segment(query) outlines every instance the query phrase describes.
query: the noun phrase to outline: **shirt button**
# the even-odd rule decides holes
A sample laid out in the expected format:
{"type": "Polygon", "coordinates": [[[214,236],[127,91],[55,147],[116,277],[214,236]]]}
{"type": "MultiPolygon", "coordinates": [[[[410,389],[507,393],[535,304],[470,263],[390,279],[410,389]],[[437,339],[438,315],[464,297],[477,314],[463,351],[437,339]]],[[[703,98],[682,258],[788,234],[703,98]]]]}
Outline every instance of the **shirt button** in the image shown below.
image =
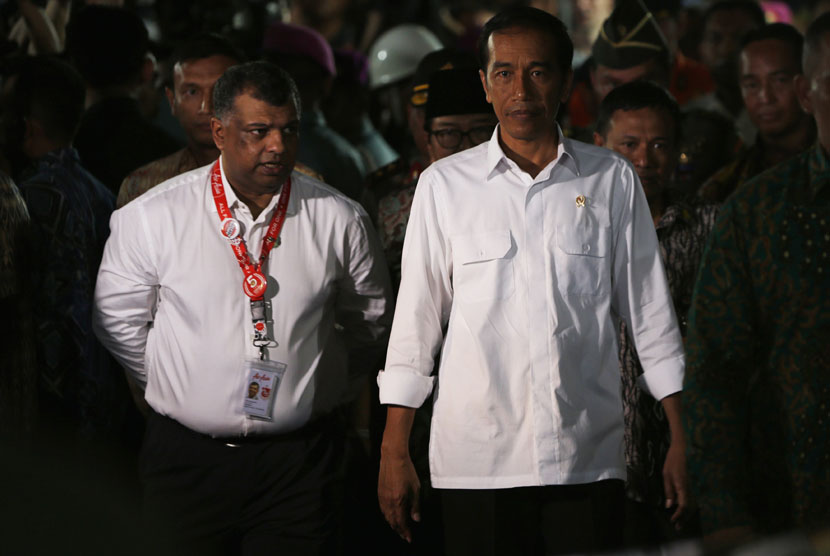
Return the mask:
{"type": "Polygon", "coordinates": [[[586,244],[583,244],[583,253],[588,253],[590,250],[590,245],[586,244]]]}

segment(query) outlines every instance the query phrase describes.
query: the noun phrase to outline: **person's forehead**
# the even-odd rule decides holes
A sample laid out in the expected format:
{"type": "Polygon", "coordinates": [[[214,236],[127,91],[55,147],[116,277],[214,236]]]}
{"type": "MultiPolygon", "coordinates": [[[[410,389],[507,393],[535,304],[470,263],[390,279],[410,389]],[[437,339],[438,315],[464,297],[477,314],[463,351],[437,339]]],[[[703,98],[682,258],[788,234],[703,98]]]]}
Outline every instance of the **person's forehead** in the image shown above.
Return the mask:
{"type": "Polygon", "coordinates": [[[536,55],[543,59],[537,61],[546,61],[554,59],[556,45],[553,36],[538,28],[518,26],[514,26],[494,31],[488,39],[488,46],[491,52],[491,64],[493,60],[493,55],[505,54],[515,50],[534,50],[536,55]]]}
{"type": "Polygon", "coordinates": [[[790,44],[782,40],[771,38],[750,43],[745,46],[741,52],[741,60],[744,66],[750,66],[758,64],[769,64],[779,67],[790,69],[797,69],[798,63],[795,52],[790,44]]]}
{"type": "Polygon", "coordinates": [[[221,54],[217,54],[200,58],[190,58],[176,62],[173,69],[174,78],[180,80],[203,77],[209,77],[216,80],[228,68],[239,63],[237,60],[221,54]]]}
{"type": "Polygon", "coordinates": [[[646,127],[651,128],[656,128],[660,131],[668,131],[672,129],[673,124],[673,120],[671,116],[664,108],[655,106],[651,106],[642,108],[630,110],[619,109],[614,112],[610,119],[611,125],[611,129],[618,133],[627,133],[638,134],[645,131],[646,127]]]}
{"type": "Polygon", "coordinates": [[[275,105],[255,97],[251,91],[245,90],[236,96],[233,103],[234,111],[237,116],[248,118],[267,117],[287,121],[297,119],[297,112],[294,103],[289,100],[286,104],[280,105],[275,105]]]}

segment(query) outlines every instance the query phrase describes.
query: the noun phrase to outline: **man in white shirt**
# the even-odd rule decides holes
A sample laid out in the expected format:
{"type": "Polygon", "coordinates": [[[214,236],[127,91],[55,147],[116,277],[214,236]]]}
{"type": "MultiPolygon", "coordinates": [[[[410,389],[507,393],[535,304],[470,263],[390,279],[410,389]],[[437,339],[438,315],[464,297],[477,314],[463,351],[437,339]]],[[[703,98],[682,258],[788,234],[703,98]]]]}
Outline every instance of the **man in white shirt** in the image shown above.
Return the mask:
{"type": "Polygon", "coordinates": [[[415,196],[404,248],[402,279],[385,370],[378,375],[381,402],[389,405],[382,449],[378,496],[386,518],[401,537],[412,540],[412,521],[419,521],[418,484],[406,445],[414,411],[433,392],[433,357],[441,348],[430,443],[431,482],[442,493],[446,554],[525,554],[599,551],[616,548],[621,543],[623,495],[623,422],[615,321],[622,317],[630,327],[644,370],[642,386],[663,403],[670,422],[672,445],[666,464],[666,489],[670,505],[685,505],[685,466],[678,400],[684,368],[683,349],[647,203],[634,169],[621,157],[606,150],[565,139],[554,120],[570,89],[572,45],[562,22],[545,12],[528,7],[503,10],[485,25],[479,42],[483,85],[500,123],[491,141],[434,163],[421,177],[415,196]]]}
{"type": "Polygon", "coordinates": [[[140,464],[147,508],[182,546],[199,554],[229,551],[250,554],[280,550],[280,554],[331,554],[335,519],[334,485],[344,437],[333,416],[343,404],[353,399],[380,352],[388,330],[390,286],[380,248],[363,209],[323,183],[292,170],[298,143],[299,95],[288,74],[272,64],[256,62],[229,68],[215,85],[212,132],[221,156],[217,162],[170,179],[115,213],[96,287],[95,318],[99,337],[143,389],[151,411],[140,464]],[[258,391],[249,399],[251,382],[259,383],[258,391]]]}

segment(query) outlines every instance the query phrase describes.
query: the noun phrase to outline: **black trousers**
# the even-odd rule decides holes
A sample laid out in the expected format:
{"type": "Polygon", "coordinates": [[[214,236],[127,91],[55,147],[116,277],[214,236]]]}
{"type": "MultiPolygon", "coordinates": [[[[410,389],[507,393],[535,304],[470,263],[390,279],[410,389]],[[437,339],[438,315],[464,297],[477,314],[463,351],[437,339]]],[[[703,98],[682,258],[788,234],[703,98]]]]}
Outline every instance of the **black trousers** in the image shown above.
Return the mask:
{"type": "Polygon", "coordinates": [[[140,460],[140,472],[144,490],[145,516],[160,550],[177,554],[306,555],[331,554],[336,551],[340,484],[340,470],[345,436],[337,419],[329,418],[286,435],[228,443],[197,433],[166,417],[153,413],[149,418],[140,460]]]}
{"type": "Polygon", "coordinates": [[[497,556],[588,553],[614,550],[622,548],[624,517],[624,485],[622,480],[607,480],[588,484],[481,490],[440,489],[443,511],[446,556],[497,556]]]}

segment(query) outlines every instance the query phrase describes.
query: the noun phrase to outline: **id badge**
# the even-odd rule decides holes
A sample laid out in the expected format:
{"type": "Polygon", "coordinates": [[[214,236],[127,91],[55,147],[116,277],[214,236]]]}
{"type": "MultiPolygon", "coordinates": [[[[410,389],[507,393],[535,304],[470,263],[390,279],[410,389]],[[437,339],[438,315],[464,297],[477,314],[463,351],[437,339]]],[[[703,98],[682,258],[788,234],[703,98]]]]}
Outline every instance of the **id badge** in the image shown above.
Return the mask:
{"type": "Polygon", "coordinates": [[[286,369],[286,364],[276,361],[254,360],[246,360],[245,365],[247,379],[243,395],[243,412],[251,418],[271,421],[273,406],[281,381],[286,369]]]}

